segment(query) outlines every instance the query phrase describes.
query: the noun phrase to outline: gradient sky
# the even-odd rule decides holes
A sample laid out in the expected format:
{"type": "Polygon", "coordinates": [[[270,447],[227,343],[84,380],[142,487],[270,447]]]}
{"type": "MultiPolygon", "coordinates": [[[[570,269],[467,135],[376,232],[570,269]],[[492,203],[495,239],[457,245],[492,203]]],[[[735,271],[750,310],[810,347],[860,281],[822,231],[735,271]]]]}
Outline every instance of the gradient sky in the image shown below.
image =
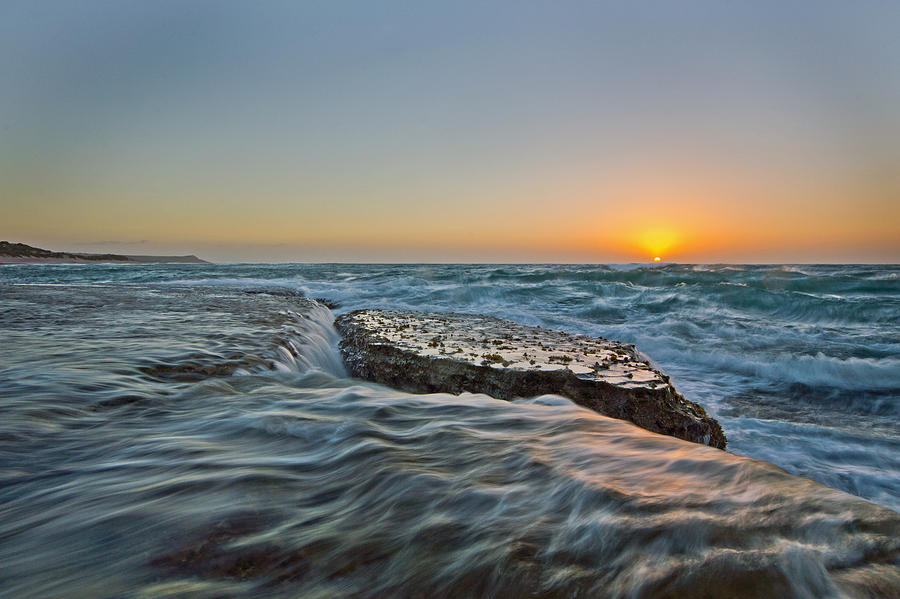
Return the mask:
{"type": "Polygon", "coordinates": [[[60,250],[136,253],[194,253],[214,260],[594,262],[648,261],[653,255],[684,262],[900,262],[900,2],[892,0],[581,2],[380,2],[4,1],[0,2],[0,238],[60,250]]]}

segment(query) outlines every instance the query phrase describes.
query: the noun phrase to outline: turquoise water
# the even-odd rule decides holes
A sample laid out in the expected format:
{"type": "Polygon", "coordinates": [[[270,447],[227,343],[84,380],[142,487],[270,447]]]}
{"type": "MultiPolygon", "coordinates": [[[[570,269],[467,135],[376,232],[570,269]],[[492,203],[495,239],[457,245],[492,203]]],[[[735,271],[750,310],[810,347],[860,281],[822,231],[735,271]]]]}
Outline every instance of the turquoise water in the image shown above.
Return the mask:
{"type": "Polygon", "coordinates": [[[712,580],[745,596],[822,597],[897,591],[897,512],[900,507],[900,266],[868,266],[148,265],[0,266],[0,563],[0,591],[16,597],[303,596],[693,596],[712,580]],[[729,439],[729,454],[650,434],[551,396],[508,403],[477,395],[458,397],[405,394],[347,378],[335,349],[334,314],[365,307],[473,312],[634,343],[673,379],[677,389],[718,417],[729,439]],[[784,475],[778,468],[831,487],[784,475]]]}

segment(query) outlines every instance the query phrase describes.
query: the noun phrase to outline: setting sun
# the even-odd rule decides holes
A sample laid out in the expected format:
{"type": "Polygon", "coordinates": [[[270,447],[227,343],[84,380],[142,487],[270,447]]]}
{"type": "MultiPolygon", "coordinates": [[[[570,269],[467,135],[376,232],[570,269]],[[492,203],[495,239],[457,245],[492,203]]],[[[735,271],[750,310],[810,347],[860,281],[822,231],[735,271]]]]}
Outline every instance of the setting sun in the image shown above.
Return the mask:
{"type": "Polygon", "coordinates": [[[672,228],[665,225],[657,225],[641,230],[633,235],[633,243],[644,256],[651,256],[654,262],[659,262],[663,254],[669,252],[681,243],[681,235],[672,228]]]}

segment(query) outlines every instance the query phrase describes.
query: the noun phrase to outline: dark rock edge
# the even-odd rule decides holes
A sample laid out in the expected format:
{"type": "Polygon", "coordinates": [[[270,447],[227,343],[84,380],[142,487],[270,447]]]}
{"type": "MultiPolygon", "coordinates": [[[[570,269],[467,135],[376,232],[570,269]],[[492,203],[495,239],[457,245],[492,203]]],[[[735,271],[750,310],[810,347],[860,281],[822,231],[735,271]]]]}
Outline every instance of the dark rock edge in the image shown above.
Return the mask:
{"type": "Polygon", "coordinates": [[[390,345],[374,331],[352,325],[355,311],[336,318],[335,326],[342,338],[339,347],[346,367],[353,376],[412,393],[483,393],[498,399],[509,400],[546,394],[558,394],[600,414],[628,421],[647,430],[722,449],[726,448],[727,440],[718,422],[706,414],[702,406],[686,399],[670,385],[655,389],[644,388],[630,389],[621,388],[606,382],[581,379],[569,370],[539,372],[482,366],[437,356],[422,356],[390,345]]]}

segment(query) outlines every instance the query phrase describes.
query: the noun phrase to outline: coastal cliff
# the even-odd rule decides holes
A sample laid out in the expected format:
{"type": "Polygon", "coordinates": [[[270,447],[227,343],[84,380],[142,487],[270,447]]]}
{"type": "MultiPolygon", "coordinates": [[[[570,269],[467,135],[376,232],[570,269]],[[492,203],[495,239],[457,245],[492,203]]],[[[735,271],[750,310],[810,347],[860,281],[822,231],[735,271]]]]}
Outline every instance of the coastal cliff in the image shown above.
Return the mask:
{"type": "Polygon", "coordinates": [[[71,252],[58,252],[35,247],[20,243],[13,243],[6,241],[0,241],[0,264],[59,264],[108,263],[142,264],[161,263],[185,263],[204,264],[208,262],[194,255],[174,256],[102,254],[71,252]]]}
{"type": "Polygon", "coordinates": [[[726,446],[726,438],[718,422],[707,415],[701,406],[682,397],[671,384],[668,377],[652,367],[632,346],[598,338],[527,326],[506,320],[481,315],[384,310],[359,310],[338,317],[334,324],[341,335],[340,350],[348,370],[355,376],[412,392],[484,393],[496,398],[509,400],[546,394],[558,394],[601,414],[629,421],[647,430],[722,449],[726,446]]]}

